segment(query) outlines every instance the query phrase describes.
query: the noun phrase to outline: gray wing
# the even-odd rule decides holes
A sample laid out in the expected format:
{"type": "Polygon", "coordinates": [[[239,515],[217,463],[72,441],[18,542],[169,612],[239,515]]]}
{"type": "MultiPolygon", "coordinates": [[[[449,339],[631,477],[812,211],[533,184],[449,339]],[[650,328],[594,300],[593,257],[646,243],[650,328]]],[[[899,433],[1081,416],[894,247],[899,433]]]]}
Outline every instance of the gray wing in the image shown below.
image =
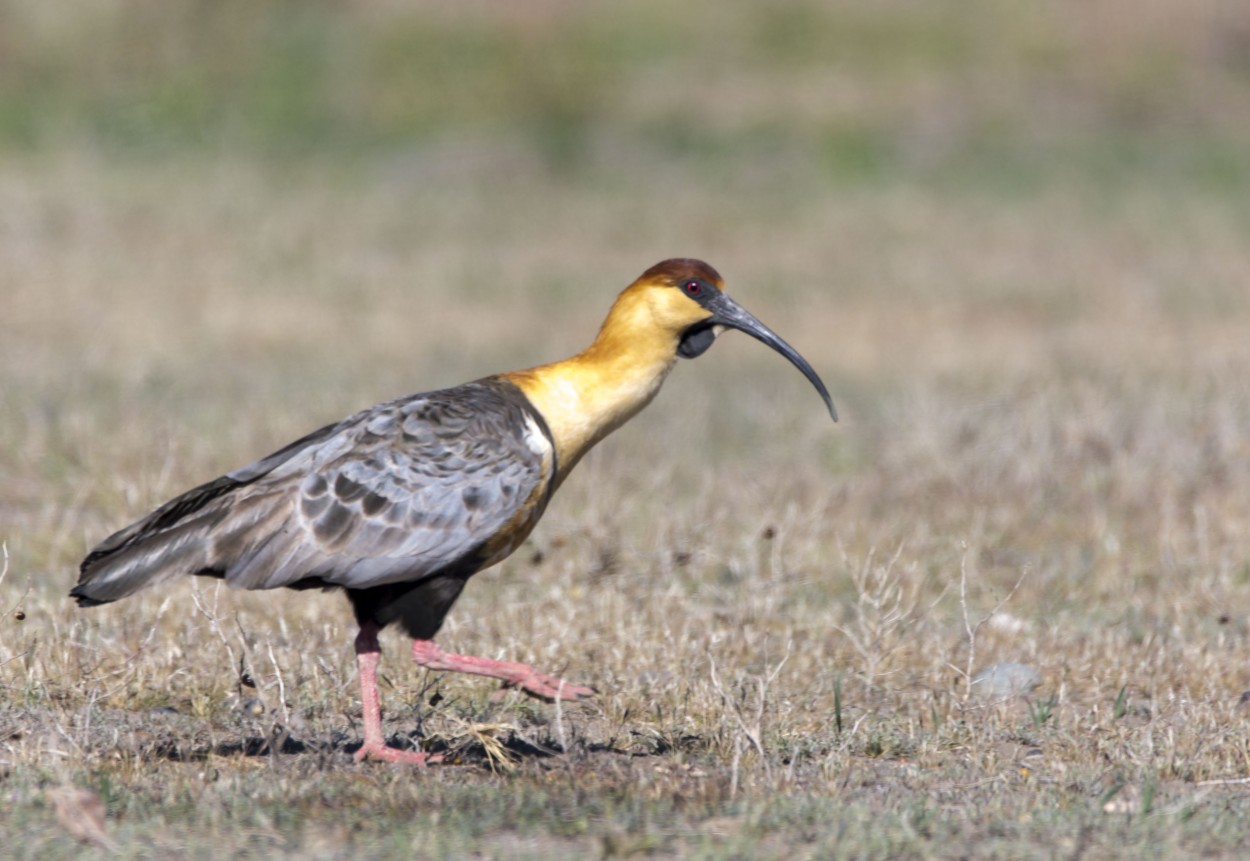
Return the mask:
{"type": "Polygon", "coordinates": [[[178,573],[214,574],[243,589],[267,589],[310,581],[357,589],[418,579],[445,569],[477,570],[506,556],[525,538],[545,507],[554,471],[554,449],[543,423],[514,386],[494,379],[382,404],[312,434],[262,460],[172,500],[141,521],[107,539],[84,560],[79,584],[72,593],[84,604],[113,600],[158,579],[178,573]]]}

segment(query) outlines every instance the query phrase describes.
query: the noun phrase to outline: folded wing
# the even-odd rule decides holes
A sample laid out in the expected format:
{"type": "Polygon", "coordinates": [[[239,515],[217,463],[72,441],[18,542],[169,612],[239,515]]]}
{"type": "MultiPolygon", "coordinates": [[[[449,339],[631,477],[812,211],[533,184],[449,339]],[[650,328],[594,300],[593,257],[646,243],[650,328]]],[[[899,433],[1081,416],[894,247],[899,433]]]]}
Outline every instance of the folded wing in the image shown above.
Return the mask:
{"type": "Polygon", "coordinates": [[[265,458],[171,500],[144,519],[103,541],[83,562],[79,583],[72,592],[82,604],[112,601],[165,577],[186,573],[223,577],[229,584],[250,590],[305,585],[334,585],[355,589],[415,580],[449,569],[478,569],[501,559],[523,540],[545,508],[555,464],[552,444],[542,421],[511,383],[486,380],[382,404],[318,431],[265,458]]]}

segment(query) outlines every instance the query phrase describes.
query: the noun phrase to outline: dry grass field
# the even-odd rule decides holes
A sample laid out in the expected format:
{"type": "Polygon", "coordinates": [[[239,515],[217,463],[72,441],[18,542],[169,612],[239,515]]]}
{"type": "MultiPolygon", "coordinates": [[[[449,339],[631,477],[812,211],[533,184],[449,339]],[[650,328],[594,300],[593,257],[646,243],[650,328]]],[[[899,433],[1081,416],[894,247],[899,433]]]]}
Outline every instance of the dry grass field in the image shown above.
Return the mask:
{"type": "Polygon", "coordinates": [[[1234,859],[1250,853],[1250,19],[1237,4],[824,2],[417,4],[91,2],[80,7],[0,0],[0,854],[7,858],[795,858],[1234,859]],[[390,738],[447,753],[448,763],[424,770],[351,762],[361,732],[349,607],[339,594],[238,592],[190,580],[86,612],[65,597],[88,546],[172,496],[375,401],[566,356],[587,344],[616,292],[652,263],[675,254],[706,258],[725,275],[731,294],[803,352],[829,384],[843,420],[832,426],[810,386],[784,360],[740,334],[676,369],[657,401],[580,465],[524,548],[471,582],[439,639],[459,652],[525,660],[601,691],[590,704],[546,706],[478,679],[415,670],[398,633],[383,635],[382,704],[390,738]],[[1024,696],[988,696],[975,674],[1011,662],[1039,674],[1024,696]]]}

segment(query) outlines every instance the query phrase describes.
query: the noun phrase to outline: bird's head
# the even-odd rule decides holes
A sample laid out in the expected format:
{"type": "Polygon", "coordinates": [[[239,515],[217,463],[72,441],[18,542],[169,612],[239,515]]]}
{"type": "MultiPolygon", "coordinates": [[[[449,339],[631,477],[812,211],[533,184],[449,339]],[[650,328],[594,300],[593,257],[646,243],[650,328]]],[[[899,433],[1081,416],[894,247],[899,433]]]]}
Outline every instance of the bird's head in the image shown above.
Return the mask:
{"type": "Polygon", "coordinates": [[[725,283],[717,272],[703,261],[678,257],[659,262],[641,275],[621,297],[629,297],[630,305],[643,305],[649,312],[650,324],[668,332],[677,339],[676,354],[687,360],[701,356],[725,329],[737,329],[768,345],[791,361],[816,388],[829,408],[829,415],[838,422],[838,413],[824,383],[800,353],[725,293],[725,283]]]}
{"type": "Polygon", "coordinates": [[[690,360],[706,352],[717,337],[728,328],[743,331],[777,351],[798,368],[820,393],[833,419],[837,421],[837,413],[826,387],[807,361],[791,346],[726,294],[721,276],[707,263],[696,259],[678,258],[663,261],[649,268],[628,290],[644,300],[655,324],[671,332],[677,337],[677,355],[690,360]]]}

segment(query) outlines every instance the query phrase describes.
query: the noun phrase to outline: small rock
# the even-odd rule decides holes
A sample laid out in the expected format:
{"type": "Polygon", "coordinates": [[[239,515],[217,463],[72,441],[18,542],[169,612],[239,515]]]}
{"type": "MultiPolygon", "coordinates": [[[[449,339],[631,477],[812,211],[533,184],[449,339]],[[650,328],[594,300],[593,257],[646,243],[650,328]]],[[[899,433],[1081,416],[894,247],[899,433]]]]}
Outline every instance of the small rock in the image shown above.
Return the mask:
{"type": "Polygon", "coordinates": [[[1004,662],[983,668],[974,675],[972,681],[973,692],[978,696],[991,699],[1003,699],[1028,693],[1040,685],[1042,680],[1040,672],[1028,665],[1012,662],[1004,662]]]}
{"type": "Polygon", "coordinates": [[[993,629],[1005,634],[1019,634],[1027,632],[1030,627],[1029,622],[1021,618],[1005,612],[999,612],[990,617],[988,625],[993,629]]]}

